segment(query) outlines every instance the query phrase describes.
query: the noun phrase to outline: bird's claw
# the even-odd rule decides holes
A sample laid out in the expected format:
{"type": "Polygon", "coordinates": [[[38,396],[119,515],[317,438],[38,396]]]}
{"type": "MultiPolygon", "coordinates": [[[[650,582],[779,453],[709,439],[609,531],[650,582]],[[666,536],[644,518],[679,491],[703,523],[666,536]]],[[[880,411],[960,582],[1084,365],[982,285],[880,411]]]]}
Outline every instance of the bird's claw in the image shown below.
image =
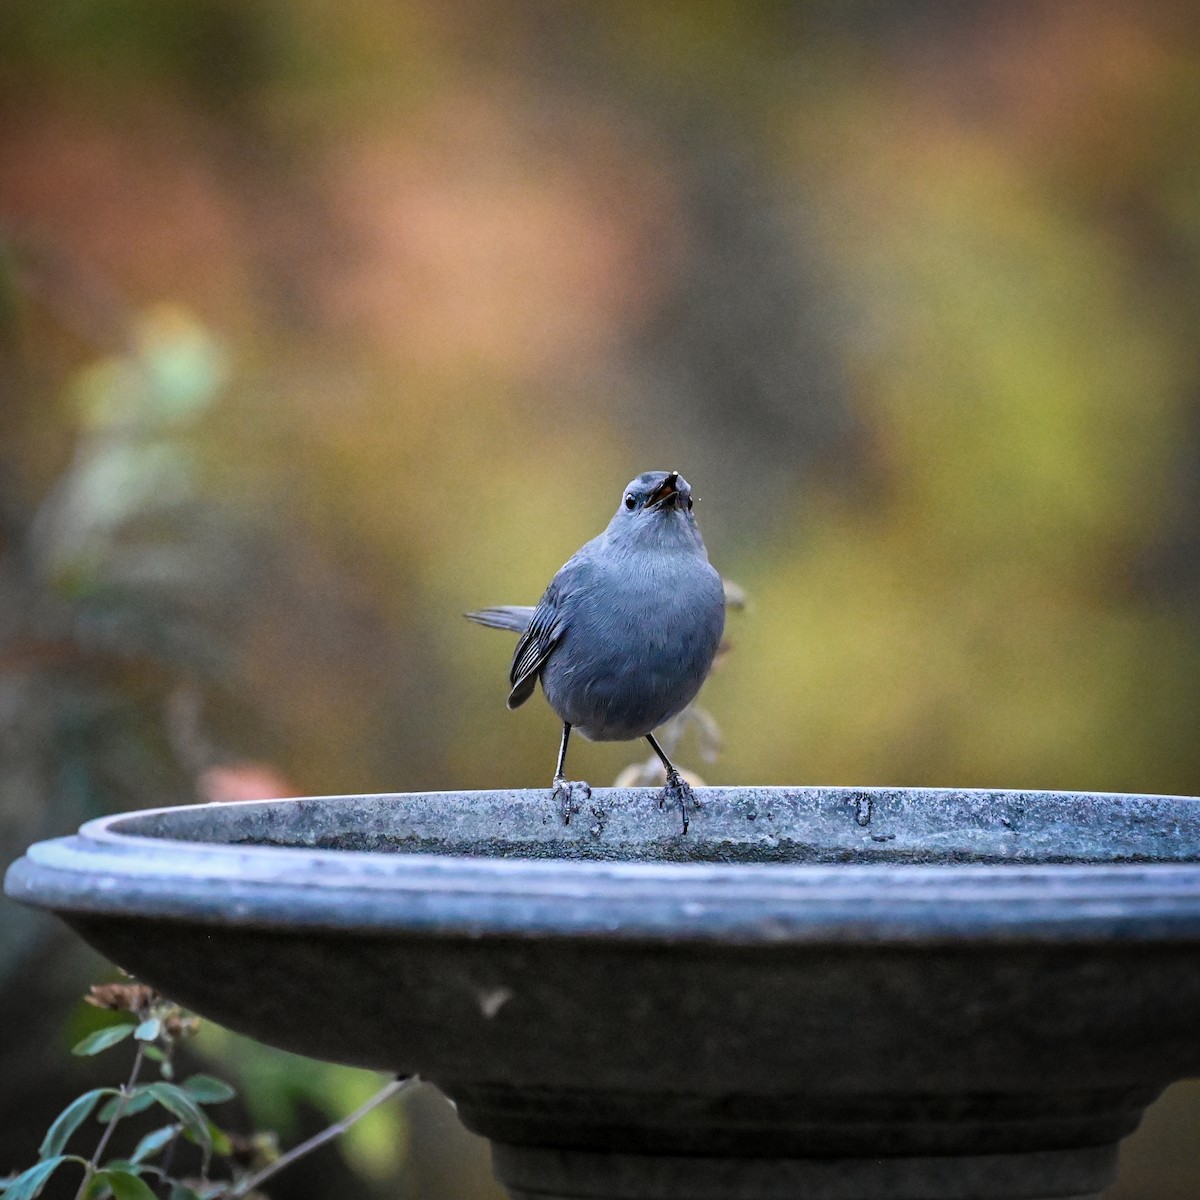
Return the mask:
{"type": "Polygon", "coordinates": [[[563,816],[564,825],[569,825],[571,816],[581,811],[584,804],[590,799],[591,791],[589,784],[582,781],[568,781],[561,777],[556,777],[553,781],[552,798],[558,802],[563,816]]]}
{"type": "Polygon", "coordinates": [[[677,806],[681,815],[683,835],[688,832],[689,824],[688,810],[689,806],[698,807],[692,787],[676,772],[671,772],[668,776],[667,782],[659,797],[659,806],[661,810],[668,802],[673,806],[677,806]]]}

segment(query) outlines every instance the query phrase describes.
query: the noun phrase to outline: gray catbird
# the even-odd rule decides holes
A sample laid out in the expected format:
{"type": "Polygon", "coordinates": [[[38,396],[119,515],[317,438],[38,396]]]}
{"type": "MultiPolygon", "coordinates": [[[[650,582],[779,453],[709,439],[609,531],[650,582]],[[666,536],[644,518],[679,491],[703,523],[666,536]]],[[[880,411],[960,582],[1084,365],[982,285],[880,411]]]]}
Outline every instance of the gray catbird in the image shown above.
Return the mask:
{"type": "Polygon", "coordinates": [[[564,723],[553,787],[567,821],[578,806],[576,790],[589,795],[588,785],[567,783],[564,774],[568,738],[573,727],[591,740],[627,740],[645,736],[668,773],[662,800],[678,804],[686,834],[691,790],[652,735],[654,730],[688,706],[709,673],[722,636],[725,610],[722,580],[710,563],[694,517],[690,485],[676,471],[639,474],[626,488],[616,513],[604,532],[584,545],[556,574],[536,607],[502,606],[465,614],[476,623],[520,633],[510,672],[509,709],[519,707],[533,692],[540,677],[548,702],[564,723]]]}

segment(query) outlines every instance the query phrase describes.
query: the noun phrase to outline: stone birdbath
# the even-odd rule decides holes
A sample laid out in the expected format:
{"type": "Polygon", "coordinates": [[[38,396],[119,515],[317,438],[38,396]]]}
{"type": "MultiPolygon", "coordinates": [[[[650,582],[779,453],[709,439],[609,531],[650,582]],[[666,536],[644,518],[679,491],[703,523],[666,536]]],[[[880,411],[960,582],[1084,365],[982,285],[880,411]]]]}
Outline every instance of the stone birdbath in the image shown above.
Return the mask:
{"type": "Polygon", "coordinates": [[[452,1098],[465,1125],[492,1140],[495,1171],[514,1199],[734,1200],[1081,1200],[1098,1196],[1114,1177],[1119,1143],[1167,1083],[1200,1073],[1200,800],[1162,796],[906,789],[718,788],[698,790],[700,807],[686,836],[650,789],[600,790],[566,828],[547,791],[427,793],[220,804],[139,812],[88,822],[76,836],[36,844],[6,875],[9,896],[53,911],[114,962],[206,1016],[271,1045],[332,1061],[423,1076],[452,1098]]]}

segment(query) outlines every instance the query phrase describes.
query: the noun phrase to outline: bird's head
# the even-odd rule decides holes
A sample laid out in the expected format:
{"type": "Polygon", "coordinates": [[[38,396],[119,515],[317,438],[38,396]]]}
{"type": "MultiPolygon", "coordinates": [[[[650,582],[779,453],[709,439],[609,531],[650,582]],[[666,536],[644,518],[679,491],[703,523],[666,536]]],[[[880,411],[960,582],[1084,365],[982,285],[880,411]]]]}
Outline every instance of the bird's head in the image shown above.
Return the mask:
{"type": "Polygon", "coordinates": [[[661,542],[679,541],[699,542],[699,534],[692,511],[693,503],[691,487],[677,471],[653,471],[642,473],[627,485],[610,528],[625,538],[661,542]]]}

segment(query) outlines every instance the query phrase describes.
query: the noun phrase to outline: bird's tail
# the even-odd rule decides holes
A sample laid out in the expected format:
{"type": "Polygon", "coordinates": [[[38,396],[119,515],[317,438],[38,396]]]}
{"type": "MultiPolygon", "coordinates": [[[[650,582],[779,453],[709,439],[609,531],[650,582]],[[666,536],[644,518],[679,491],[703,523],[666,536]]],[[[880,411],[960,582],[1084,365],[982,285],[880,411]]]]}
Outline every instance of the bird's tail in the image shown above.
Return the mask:
{"type": "Polygon", "coordinates": [[[513,632],[520,634],[526,632],[536,609],[532,606],[505,606],[492,607],[464,614],[466,618],[485,627],[513,632]]]}

